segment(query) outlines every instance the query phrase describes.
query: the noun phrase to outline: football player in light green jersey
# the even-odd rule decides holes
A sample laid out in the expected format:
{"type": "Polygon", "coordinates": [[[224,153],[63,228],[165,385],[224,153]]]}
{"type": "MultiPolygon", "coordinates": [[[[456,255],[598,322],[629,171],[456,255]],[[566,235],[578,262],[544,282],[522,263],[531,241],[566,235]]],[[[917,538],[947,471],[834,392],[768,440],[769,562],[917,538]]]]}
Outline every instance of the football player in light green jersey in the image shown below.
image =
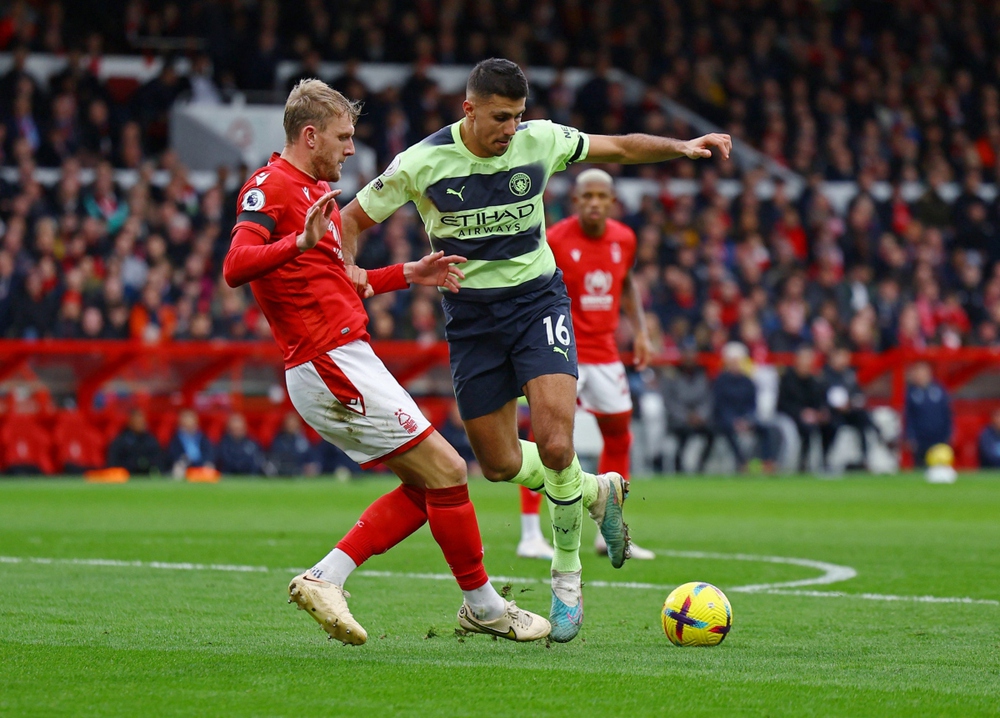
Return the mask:
{"type": "MultiPolygon", "coordinates": [[[[342,211],[344,258],[353,257],[358,235],[412,200],[416,205],[434,250],[466,257],[460,291],[443,297],[453,382],[464,425],[485,476],[492,481],[510,481],[547,494],[553,530],[551,639],[565,643],[577,635],[583,619],[579,547],[584,510],[596,521],[608,545],[612,565],[619,568],[628,556],[628,537],[621,510],[629,484],[616,472],[594,476],[582,471],[572,444],[576,396],[577,362],[569,302],[560,272],[545,241],[543,196],[548,177],[575,162],[650,163],[680,158],[709,158],[714,151],[727,160],[733,146],[729,135],[711,134],[687,141],[640,134],[601,137],[542,120],[522,122],[528,91],[526,78],[515,63],[500,58],[481,61],[469,75],[463,118],[404,151],[342,211]],[[516,424],[516,399],[523,394],[529,402],[534,442],[519,441],[516,424]]],[[[357,270],[359,289],[364,289],[364,272],[357,270]]]]}

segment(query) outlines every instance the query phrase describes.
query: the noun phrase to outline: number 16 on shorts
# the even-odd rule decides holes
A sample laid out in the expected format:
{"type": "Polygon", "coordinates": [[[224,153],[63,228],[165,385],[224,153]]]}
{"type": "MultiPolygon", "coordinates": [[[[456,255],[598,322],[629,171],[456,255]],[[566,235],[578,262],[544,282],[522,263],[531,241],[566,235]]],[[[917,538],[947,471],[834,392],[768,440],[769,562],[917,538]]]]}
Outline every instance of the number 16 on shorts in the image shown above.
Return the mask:
{"type": "Polygon", "coordinates": [[[545,328],[548,345],[552,346],[553,351],[562,355],[569,361],[569,349],[572,342],[571,328],[566,325],[567,317],[563,314],[558,314],[554,326],[553,324],[553,316],[545,316],[542,321],[545,328]]]}

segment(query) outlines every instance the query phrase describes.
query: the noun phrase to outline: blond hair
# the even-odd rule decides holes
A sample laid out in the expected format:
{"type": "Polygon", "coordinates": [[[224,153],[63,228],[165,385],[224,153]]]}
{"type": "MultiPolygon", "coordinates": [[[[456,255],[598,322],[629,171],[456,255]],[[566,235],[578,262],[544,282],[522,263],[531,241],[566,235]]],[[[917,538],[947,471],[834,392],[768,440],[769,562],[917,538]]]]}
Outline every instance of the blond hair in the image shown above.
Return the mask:
{"type": "Polygon", "coordinates": [[[346,114],[354,125],[357,121],[361,110],[361,102],[348,100],[345,96],[319,79],[304,79],[297,83],[290,93],[285,105],[283,121],[287,144],[294,144],[303,128],[308,125],[313,125],[322,132],[330,119],[346,114]]]}
{"type": "Polygon", "coordinates": [[[605,171],[598,168],[590,168],[580,173],[577,177],[575,185],[577,190],[581,190],[586,184],[593,183],[601,184],[607,186],[613,193],[614,189],[614,182],[612,176],[605,171]]]}

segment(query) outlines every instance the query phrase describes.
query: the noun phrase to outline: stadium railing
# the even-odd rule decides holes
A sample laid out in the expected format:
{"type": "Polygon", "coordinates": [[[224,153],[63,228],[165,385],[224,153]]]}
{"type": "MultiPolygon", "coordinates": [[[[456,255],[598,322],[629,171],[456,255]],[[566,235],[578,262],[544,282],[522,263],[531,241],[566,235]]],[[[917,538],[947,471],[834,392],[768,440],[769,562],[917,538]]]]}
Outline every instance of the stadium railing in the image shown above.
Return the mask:
{"type": "MultiPolygon", "coordinates": [[[[33,450],[55,452],[69,416],[95,429],[106,443],[124,425],[129,410],[139,408],[147,412],[150,427],[161,441],[166,443],[180,409],[191,407],[201,413],[209,437],[217,440],[230,413],[246,414],[252,433],[266,446],[274,436],[283,415],[292,408],[284,389],[282,356],[272,342],[170,342],[153,345],[135,341],[0,340],[0,437],[9,436],[13,425],[33,422],[44,436],[33,450]]],[[[977,466],[976,440],[992,411],[1000,406],[1000,351],[986,348],[936,349],[917,351],[898,349],[879,354],[856,354],[853,361],[871,406],[890,406],[901,414],[904,406],[907,367],[922,358],[931,362],[938,379],[952,397],[955,420],[954,446],[959,467],[977,466]]],[[[453,400],[446,343],[373,342],[375,351],[436,424],[444,422],[453,400]]],[[[701,360],[711,375],[719,371],[719,356],[705,353],[701,360]]],[[[774,355],[770,362],[779,366],[791,363],[791,355],[774,355]]],[[[58,461],[46,461],[46,471],[58,469],[58,461]]],[[[671,362],[662,358],[653,364],[662,366],[671,362]]],[[[904,452],[903,465],[910,463],[904,452]]]]}

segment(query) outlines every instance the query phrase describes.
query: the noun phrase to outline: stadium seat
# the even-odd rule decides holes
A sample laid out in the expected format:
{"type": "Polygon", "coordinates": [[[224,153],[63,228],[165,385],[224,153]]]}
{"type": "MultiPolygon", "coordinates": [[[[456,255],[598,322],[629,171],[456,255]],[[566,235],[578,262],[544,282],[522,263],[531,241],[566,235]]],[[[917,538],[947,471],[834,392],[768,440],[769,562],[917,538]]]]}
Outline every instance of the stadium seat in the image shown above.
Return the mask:
{"type": "Polygon", "coordinates": [[[263,412],[256,414],[247,414],[248,428],[248,432],[251,437],[258,442],[265,451],[269,451],[275,437],[281,429],[284,418],[284,414],[280,412],[263,412]]]}
{"type": "Polygon", "coordinates": [[[177,426],[178,416],[176,412],[169,411],[155,416],[149,416],[149,423],[150,431],[157,439],[162,447],[166,447],[172,438],[177,426]]]}
{"type": "Polygon", "coordinates": [[[952,445],[956,449],[955,456],[955,468],[975,468],[979,466],[978,451],[978,443],[979,435],[989,421],[989,416],[974,414],[970,415],[956,415],[954,421],[954,433],[952,445]]]}
{"type": "Polygon", "coordinates": [[[56,471],[52,460],[50,436],[43,423],[36,417],[25,415],[10,415],[0,431],[0,446],[2,446],[0,460],[6,472],[14,474],[33,474],[38,473],[51,474],[56,471]]]}
{"type": "Polygon", "coordinates": [[[90,469],[104,467],[106,443],[103,433],[98,429],[90,418],[76,411],[64,411],[57,415],[52,435],[55,464],[57,471],[68,473],[78,473],[90,469]]]}
{"type": "Polygon", "coordinates": [[[225,433],[226,425],[230,415],[228,412],[212,411],[199,414],[200,427],[212,444],[217,444],[225,433]]]}

